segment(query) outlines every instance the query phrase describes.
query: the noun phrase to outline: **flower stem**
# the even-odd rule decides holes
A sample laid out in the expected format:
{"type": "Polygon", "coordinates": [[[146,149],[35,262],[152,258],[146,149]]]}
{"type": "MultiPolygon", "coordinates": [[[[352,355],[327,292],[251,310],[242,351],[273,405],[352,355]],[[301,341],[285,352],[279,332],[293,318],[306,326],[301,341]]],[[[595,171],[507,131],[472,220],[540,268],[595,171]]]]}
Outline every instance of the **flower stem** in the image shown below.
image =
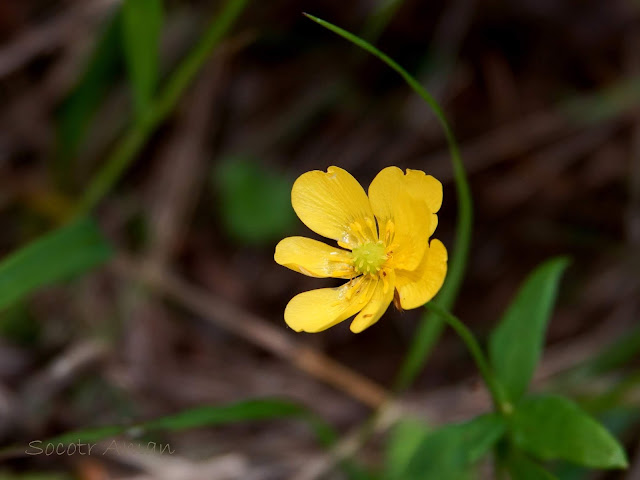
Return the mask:
{"type": "Polygon", "coordinates": [[[427,308],[442,318],[449,326],[453,328],[465,344],[475,361],[492,398],[496,411],[504,415],[508,415],[513,411],[513,407],[506,397],[503,388],[497,380],[478,342],[472,332],[465,326],[463,322],[434,302],[430,302],[426,304],[427,308]]]}

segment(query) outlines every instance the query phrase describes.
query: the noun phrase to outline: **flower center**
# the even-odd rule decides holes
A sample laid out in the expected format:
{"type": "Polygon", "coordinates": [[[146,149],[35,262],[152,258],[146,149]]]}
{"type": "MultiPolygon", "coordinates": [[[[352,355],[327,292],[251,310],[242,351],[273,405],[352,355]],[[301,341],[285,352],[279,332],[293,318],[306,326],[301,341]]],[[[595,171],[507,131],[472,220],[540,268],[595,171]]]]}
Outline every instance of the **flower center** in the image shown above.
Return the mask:
{"type": "Polygon", "coordinates": [[[385,245],[380,241],[378,242],[370,242],[355,248],[352,251],[354,266],[356,271],[361,274],[373,274],[378,272],[387,259],[387,255],[385,253],[385,245]]]}

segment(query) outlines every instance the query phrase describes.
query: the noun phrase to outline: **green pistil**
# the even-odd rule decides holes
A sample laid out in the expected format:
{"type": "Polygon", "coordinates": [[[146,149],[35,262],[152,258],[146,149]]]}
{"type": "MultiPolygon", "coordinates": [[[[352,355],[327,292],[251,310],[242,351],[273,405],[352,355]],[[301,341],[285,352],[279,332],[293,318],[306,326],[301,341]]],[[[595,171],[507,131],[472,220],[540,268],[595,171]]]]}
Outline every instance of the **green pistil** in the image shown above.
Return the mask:
{"type": "Polygon", "coordinates": [[[374,274],[378,272],[387,259],[385,252],[385,245],[381,242],[370,242],[353,249],[352,253],[355,270],[361,274],[374,274]]]}

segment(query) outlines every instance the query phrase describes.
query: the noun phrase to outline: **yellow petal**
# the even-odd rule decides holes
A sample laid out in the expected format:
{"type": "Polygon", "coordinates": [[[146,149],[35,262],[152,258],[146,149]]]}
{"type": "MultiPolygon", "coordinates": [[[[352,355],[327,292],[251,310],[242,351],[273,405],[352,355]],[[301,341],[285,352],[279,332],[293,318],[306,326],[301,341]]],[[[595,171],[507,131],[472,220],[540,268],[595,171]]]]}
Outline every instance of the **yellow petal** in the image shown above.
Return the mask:
{"type": "Polygon", "coordinates": [[[433,235],[437,227],[438,223],[438,216],[435,214],[431,213],[430,215],[429,236],[433,235]]]}
{"type": "Polygon", "coordinates": [[[428,240],[431,230],[431,213],[422,199],[413,197],[410,193],[402,170],[396,167],[387,167],[376,176],[369,187],[369,197],[373,211],[378,220],[380,239],[384,241],[392,251],[391,258],[388,264],[391,268],[399,268],[407,270],[413,270],[417,268],[428,246],[428,240]]]}
{"type": "Polygon", "coordinates": [[[353,333],[359,333],[377,322],[386,311],[393,300],[395,279],[395,275],[393,270],[389,270],[387,273],[386,281],[379,280],[376,285],[370,300],[355,318],[349,327],[353,333]]]}
{"type": "Polygon", "coordinates": [[[424,201],[431,213],[437,213],[441,208],[443,197],[443,188],[441,182],[432,176],[418,170],[407,169],[405,179],[408,188],[411,195],[424,201]]]}
{"type": "Polygon", "coordinates": [[[305,275],[318,278],[332,277],[337,278],[351,278],[356,276],[352,263],[350,252],[329,246],[322,242],[304,237],[288,237],[279,242],[276,248],[274,258],[277,263],[305,275]]]}
{"type": "Polygon", "coordinates": [[[428,209],[431,213],[429,237],[433,234],[438,224],[438,217],[434,214],[439,211],[441,207],[443,198],[443,188],[441,182],[431,175],[426,175],[423,171],[408,169],[406,171],[405,181],[409,192],[412,197],[422,200],[426,204],[428,209]]]}
{"type": "Polygon", "coordinates": [[[438,239],[433,239],[430,243],[429,247],[422,261],[417,269],[413,271],[400,270],[396,270],[396,288],[399,294],[401,306],[405,309],[413,309],[421,306],[433,298],[440,289],[444,281],[447,271],[447,251],[444,245],[438,239]]]}
{"type": "Polygon", "coordinates": [[[293,185],[292,192],[292,205],[298,216],[311,230],[323,236],[338,241],[341,245],[352,248],[360,244],[377,240],[374,217],[369,201],[361,185],[346,170],[333,166],[328,168],[328,172],[316,171],[308,172],[300,176],[293,185]]]}
{"type": "Polygon", "coordinates": [[[326,288],[304,292],[296,296],[290,301],[285,310],[284,317],[287,324],[297,332],[304,331],[313,333],[322,331],[354,315],[364,307],[371,297],[376,283],[368,276],[363,276],[338,288],[326,288]]]}

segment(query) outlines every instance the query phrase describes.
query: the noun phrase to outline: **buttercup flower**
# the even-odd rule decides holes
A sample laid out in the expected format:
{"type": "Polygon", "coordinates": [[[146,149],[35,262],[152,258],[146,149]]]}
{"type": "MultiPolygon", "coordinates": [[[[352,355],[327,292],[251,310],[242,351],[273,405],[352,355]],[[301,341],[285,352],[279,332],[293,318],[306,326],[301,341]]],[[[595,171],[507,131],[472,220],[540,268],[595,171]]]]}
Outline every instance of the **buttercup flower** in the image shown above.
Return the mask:
{"type": "Polygon", "coordinates": [[[436,213],[442,204],[442,185],[437,179],[417,170],[407,170],[406,175],[398,167],[389,167],[382,170],[371,183],[367,195],[359,183],[346,170],[333,166],[326,172],[312,171],[301,175],[294,184],[292,190],[292,205],[297,215],[312,231],[337,242],[340,249],[306,237],[287,237],[277,244],[274,258],[277,263],[303,274],[313,277],[349,279],[348,283],[336,288],[323,288],[302,293],[294,297],[286,307],[284,315],[286,323],[295,331],[318,332],[326,329],[357,314],[350,327],[354,333],[359,333],[379,320],[393,300],[405,310],[422,306],[436,294],[442,285],[447,271],[447,250],[439,240],[429,240],[439,222],[436,213]]]}

